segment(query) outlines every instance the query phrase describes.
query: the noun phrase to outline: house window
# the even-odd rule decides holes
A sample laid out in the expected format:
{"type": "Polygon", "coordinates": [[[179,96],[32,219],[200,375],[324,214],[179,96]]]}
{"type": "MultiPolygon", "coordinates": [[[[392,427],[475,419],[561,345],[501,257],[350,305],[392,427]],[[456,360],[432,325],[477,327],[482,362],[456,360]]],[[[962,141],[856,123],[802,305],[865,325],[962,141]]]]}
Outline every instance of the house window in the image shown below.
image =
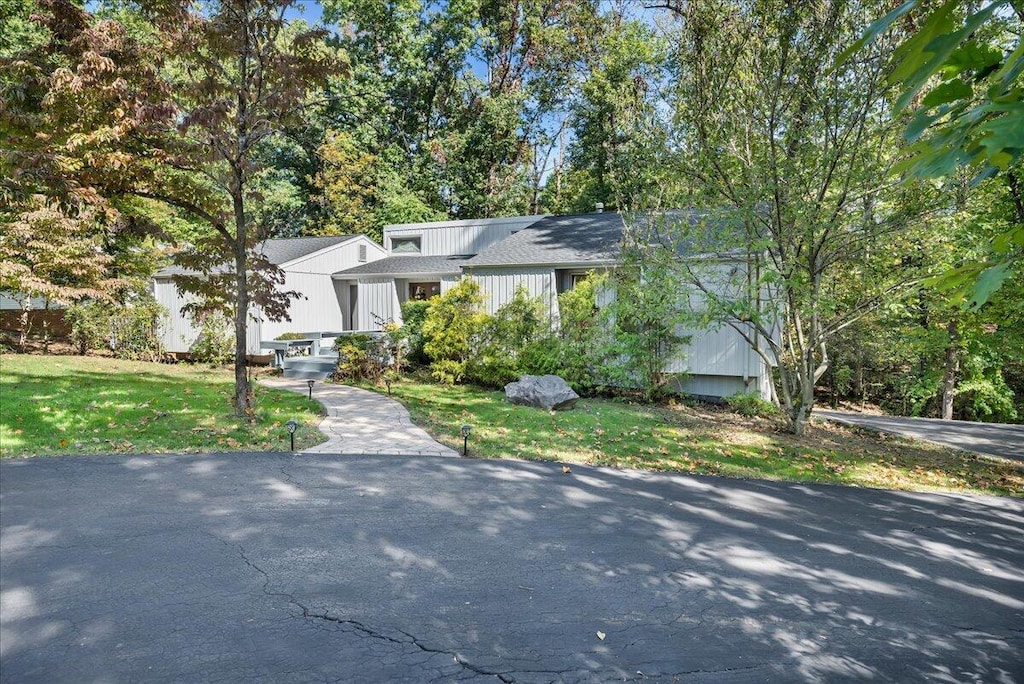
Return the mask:
{"type": "Polygon", "coordinates": [[[415,237],[391,238],[391,249],[392,253],[401,254],[419,254],[421,251],[421,240],[419,236],[415,237]]]}
{"type": "Polygon", "coordinates": [[[408,286],[408,300],[426,300],[432,297],[440,294],[440,282],[410,282],[408,286]]]}
{"type": "Polygon", "coordinates": [[[562,269],[556,269],[556,285],[558,294],[574,289],[584,281],[589,275],[589,271],[562,269]]]}
{"type": "Polygon", "coordinates": [[[358,262],[367,262],[367,247],[364,243],[358,246],[358,262]]]}

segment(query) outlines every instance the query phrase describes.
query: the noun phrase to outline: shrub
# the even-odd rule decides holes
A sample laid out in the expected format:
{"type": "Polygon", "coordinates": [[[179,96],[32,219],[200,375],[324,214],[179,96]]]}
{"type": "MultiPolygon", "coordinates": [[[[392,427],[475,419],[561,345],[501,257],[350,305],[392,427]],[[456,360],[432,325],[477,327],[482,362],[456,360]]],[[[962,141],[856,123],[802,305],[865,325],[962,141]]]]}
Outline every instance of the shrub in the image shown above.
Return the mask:
{"type": "Polygon", "coordinates": [[[581,394],[591,392],[604,383],[600,375],[604,360],[601,351],[607,342],[607,318],[598,307],[598,294],[607,288],[608,278],[607,274],[592,274],[559,296],[560,321],[556,339],[539,343],[527,352],[527,359],[523,364],[536,373],[542,368],[555,368],[554,373],[562,377],[581,394]]]}
{"type": "Polygon", "coordinates": [[[110,330],[111,309],[110,305],[95,301],[84,301],[69,306],[65,312],[65,321],[70,327],[70,343],[76,347],[79,354],[84,356],[91,350],[97,349],[105,343],[110,330]]]}
{"type": "Polygon", "coordinates": [[[378,382],[389,365],[391,358],[386,337],[363,334],[354,334],[338,339],[334,345],[339,356],[334,378],[339,381],[363,381],[378,382]]]}
{"type": "Polygon", "coordinates": [[[755,392],[744,392],[735,394],[724,399],[726,403],[732,411],[741,415],[749,417],[762,417],[766,418],[778,415],[779,411],[778,407],[771,402],[761,398],[759,394],[755,392]]]}
{"type": "Polygon", "coordinates": [[[431,370],[436,380],[449,384],[459,382],[465,377],[467,364],[472,353],[472,344],[479,334],[486,317],[479,311],[483,301],[479,285],[469,277],[463,277],[456,286],[432,301],[422,328],[423,346],[424,351],[431,361],[431,370]]]}
{"type": "Polygon", "coordinates": [[[504,305],[492,316],[485,316],[477,339],[473,341],[473,355],[467,364],[466,371],[469,378],[484,385],[501,386],[516,379],[525,371],[522,361],[524,352],[541,338],[550,328],[542,300],[536,297],[531,297],[524,286],[519,286],[511,300],[504,305]]]}
{"type": "Polygon", "coordinates": [[[149,294],[135,296],[129,303],[121,305],[98,301],[89,301],[73,305],[66,310],[65,317],[71,328],[71,341],[83,355],[92,349],[107,345],[119,359],[158,361],[162,356],[163,348],[158,334],[160,321],[166,314],[166,310],[149,294]]]}
{"type": "Polygon", "coordinates": [[[380,341],[384,346],[383,352],[392,373],[396,377],[401,375],[408,352],[408,331],[401,325],[389,320],[382,328],[383,336],[380,341]]]}
{"type": "Polygon", "coordinates": [[[627,250],[624,254],[624,264],[615,272],[614,281],[615,298],[608,306],[608,314],[611,324],[611,338],[605,352],[607,361],[602,365],[614,385],[640,389],[647,401],[656,399],[664,394],[673,374],[667,369],[673,361],[679,359],[684,346],[690,338],[679,334],[679,328],[688,323],[691,317],[685,289],[680,287],[680,278],[670,256],[657,252],[627,250]]]}
{"type": "Polygon", "coordinates": [[[215,365],[225,365],[233,360],[235,341],[232,323],[225,314],[218,312],[205,313],[196,323],[200,326],[200,334],[189,350],[191,359],[195,361],[215,365]]]}
{"type": "Polygon", "coordinates": [[[408,362],[420,365],[428,364],[429,360],[423,350],[424,342],[422,331],[427,314],[431,305],[431,301],[419,300],[407,300],[401,307],[402,318],[408,347],[406,357],[408,362]]]}

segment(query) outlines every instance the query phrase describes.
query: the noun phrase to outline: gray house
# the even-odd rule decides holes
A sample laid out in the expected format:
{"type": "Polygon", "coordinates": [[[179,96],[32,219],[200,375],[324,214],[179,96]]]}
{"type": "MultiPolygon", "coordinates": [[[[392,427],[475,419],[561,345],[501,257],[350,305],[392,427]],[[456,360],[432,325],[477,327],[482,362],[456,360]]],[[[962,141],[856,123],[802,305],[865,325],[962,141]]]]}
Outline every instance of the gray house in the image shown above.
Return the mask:
{"type": "MultiPolygon", "coordinates": [[[[281,286],[282,290],[303,292],[303,297],[292,301],[289,310],[290,321],[275,322],[266,319],[258,307],[253,307],[249,324],[247,348],[251,355],[262,354],[261,340],[272,340],[282,333],[293,331],[337,331],[351,329],[352,301],[348,298],[352,294],[331,277],[334,272],[384,258],[385,253],[381,246],[363,235],[339,236],[265,240],[259,247],[264,258],[284,271],[285,281],[281,286]]],[[[200,330],[181,310],[191,299],[177,289],[172,276],[185,273],[179,266],[171,266],[157,272],[152,283],[154,298],[169,311],[169,318],[161,325],[160,333],[163,348],[170,353],[188,353],[199,336],[200,330]]]]}
{"type": "MultiPolygon", "coordinates": [[[[465,276],[480,284],[489,314],[509,301],[520,286],[544,302],[553,323],[559,320],[558,295],[573,288],[588,272],[616,269],[620,258],[620,247],[627,232],[627,220],[618,213],[593,213],[569,216],[535,216],[393,225],[385,226],[382,247],[362,235],[268,240],[260,246],[267,259],[285,271],[284,289],[302,292],[304,297],[291,303],[290,321],[270,322],[255,308],[249,331],[249,351],[253,354],[269,353],[268,342],[285,332],[314,332],[379,331],[387,321],[401,322],[401,304],[410,299],[425,299],[445,292],[465,276]]],[[[724,397],[740,392],[756,392],[767,399],[771,392],[771,367],[735,330],[725,326],[711,330],[680,330],[692,339],[678,360],[667,369],[681,374],[681,389],[699,396],[724,397]]],[[[176,288],[171,277],[179,271],[172,267],[158,272],[152,285],[155,297],[171,314],[162,332],[166,350],[187,353],[200,333],[180,309],[188,300],[176,288]]],[[[746,267],[741,259],[715,258],[732,271],[746,267]]],[[[697,212],[674,212],[684,220],[693,219],[697,212]]]]}
{"type": "MultiPolygon", "coordinates": [[[[596,213],[570,216],[537,216],[469,221],[457,221],[386,226],[383,241],[389,255],[383,259],[335,273],[333,278],[350,291],[350,301],[354,301],[353,329],[378,330],[387,321],[401,322],[401,304],[410,299],[425,298],[445,292],[465,275],[480,284],[489,314],[509,301],[520,286],[545,303],[552,321],[559,320],[558,295],[573,288],[589,271],[614,269],[619,262],[620,247],[627,229],[623,215],[615,213],[596,213]]],[[[756,392],[766,399],[771,395],[771,367],[734,329],[725,327],[715,330],[680,330],[692,339],[679,359],[667,369],[681,374],[680,390],[701,396],[724,397],[740,392],[756,392]]],[[[741,259],[729,265],[731,269],[745,267],[741,259]]]]}

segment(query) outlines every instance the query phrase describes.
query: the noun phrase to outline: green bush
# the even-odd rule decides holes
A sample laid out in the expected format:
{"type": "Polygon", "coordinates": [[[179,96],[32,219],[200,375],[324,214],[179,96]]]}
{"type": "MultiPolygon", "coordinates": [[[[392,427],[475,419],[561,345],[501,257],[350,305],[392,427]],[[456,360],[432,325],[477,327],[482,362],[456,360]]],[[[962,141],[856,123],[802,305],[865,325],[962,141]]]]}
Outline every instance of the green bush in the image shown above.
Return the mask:
{"type": "Polygon", "coordinates": [[[232,361],[234,354],[235,340],[232,322],[226,315],[220,312],[213,312],[205,315],[196,322],[200,327],[200,334],[189,350],[191,360],[212,365],[224,365],[232,361]]]}
{"type": "Polygon", "coordinates": [[[430,361],[423,350],[424,342],[422,330],[432,301],[420,300],[407,300],[401,307],[401,311],[408,349],[406,355],[406,360],[410,363],[421,365],[426,365],[430,361]]]}
{"type": "Polygon", "coordinates": [[[479,285],[469,277],[464,277],[444,294],[432,301],[422,328],[423,346],[424,351],[431,361],[431,371],[437,381],[449,384],[462,381],[466,374],[466,366],[472,354],[472,343],[478,336],[487,317],[480,310],[483,300],[479,285]]]}
{"type": "Polygon", "coordinates": [[[541,343],[526,353],[530,361],[523,364],[536,372],[541,368],[557,368],[553,373],[559,375],[581,394],[591,393],[603,384],[601,373],[604,363],[602,351],[607,346],[608,326],[607,316],[598,307],[598,294],[607,287],[609,277],[605,274],[592,274],[559,296],[560,321],[557,336],[554,340],[541,343]]]}
{"type": "Polygon", "coordinates": [[[519,286],[511,300],[501,307],[495,314],[484,318],[478,337],[473,342],[473,353],[466,367],[468,378],[483,385],[500,387],[516,379],[525,372],[522,361],[524,353],[530,346],[538,342],[551,328],[541,298],[529,296],[525,286],[519,286]]]}
{"type": "Polygon", "coordinates": [[[129,303],[121,305],[97,301],[89,301],[73,305],[66,310],[65,319],[71,327],[70,339],[81,355],[102,346],[108,346],[119,359],[158,361],[162,356],[163,350],[159,336],[159,324],[167,312],[152,296],[145,294],[136,296],[129,303]]]}
{"type": "Polygon", "coordinates": [[[613,282],[615,297],[606,308],[611,334],[604,352],[606,361],[600,366],[614,386],[641,391],[647,401],[655,400],[667,392],[674,374],[666,369],[674,361],[680,358],[689,337],[679,334],[679,329],[692,322],[685,288],[680,287],[680,275],[672,256],[660,251],[633,250],[625,251],[623,264],[614,274],[613,282]]]}
{"type": "Polygon", "coordinates": [[[111,306],[97,301],[83,301],[68,307],[65,312],[65,321],[70,327],[70,343],[77,348],[79,354],[84,356],[91,350],[97,349],[104,345],[110,332],[111,306]]]}
{"type": "Polygon", "coordinates": [[[726,403],[732,411],[741,415],[749,417],[762,417],[766,418],[778,415],[779,409],[772,402],[765,400],[756,392],[745,392],[735,394],[724,399],[726,403]]]}
{"type": "Polygon", "coordinates": [[[378,382],[390,365],[391,357],[388,338],[384,336],[376,336],[365,334],[355,334],[337,338],[335,348],[339,355],[338,362],[333,378],[342,382],[361,381],[378,382]]]}

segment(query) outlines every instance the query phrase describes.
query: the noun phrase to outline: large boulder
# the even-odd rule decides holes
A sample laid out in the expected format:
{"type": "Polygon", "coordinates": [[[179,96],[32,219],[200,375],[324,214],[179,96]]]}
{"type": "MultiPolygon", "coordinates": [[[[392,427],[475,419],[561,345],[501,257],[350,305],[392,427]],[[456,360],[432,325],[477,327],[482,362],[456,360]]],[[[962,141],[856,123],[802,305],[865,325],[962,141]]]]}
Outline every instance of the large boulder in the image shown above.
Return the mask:
{"type": "Polygon", "coordinates": [[[535,376],[531,375],[522,375],[519,381],[507,384],[504,389],[506,396],[512,403],[540,407],[550,410],[571,409],[580,396],[561,378],[554,375],[535,376]]]}

